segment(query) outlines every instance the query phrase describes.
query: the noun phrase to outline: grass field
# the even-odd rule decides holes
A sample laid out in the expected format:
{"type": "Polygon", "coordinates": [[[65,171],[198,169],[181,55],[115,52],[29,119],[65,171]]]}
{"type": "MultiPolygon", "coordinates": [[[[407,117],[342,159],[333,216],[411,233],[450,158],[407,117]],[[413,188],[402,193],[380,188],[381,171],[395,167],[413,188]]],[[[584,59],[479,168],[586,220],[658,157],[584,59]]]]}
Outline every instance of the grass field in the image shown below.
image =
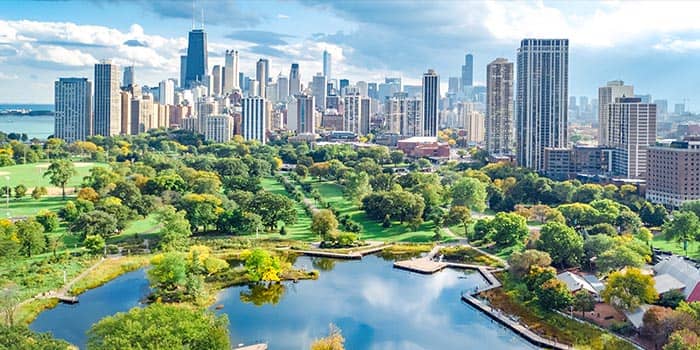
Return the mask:
{"type": "MultiPolygon", "coordinates": [[[[30,188],[39,186],[52,187],[48,178],[42,177],[50,163],[46,162],[24,164],[5,167],[0,167],[0,185],[9,185],[13,187],[22,184],[30,188]],[[9,176],[9,181],[4,177],[9,176]]],[[[75,169],[77,174],[70,179],[66,187],[75,187],[81,184],[83,177],[89,174],[89,170],[95,166],[107,166],[103,163],[97,163],[75,162],[75,169]]]]}
{"type": "Polygon", "coordinates": [[[47,196],[36,200],[30,197],[26,197],[21,199],[10,198],[9,205],[9,210],[6,204],[6,198],[0,198],[0,217],[22,217],[35,215],[42,210],[50,210],[56,212],[65,205],[65,201],[59,196],[58,197],[52,196],[47,196]]]}
{"type": "MultiPolygon", "coordinates": [[[[317,189],[325,200],[332,206],[339,211],[341,215],[348,214],[352,220],[354,220],[364,227],[360,237],[365,240],[374,240],[404,242],[429,242],[434,234],[434,225],[431,221],[423,223],[418,230],[414,232],[406,225],[402,225],[398,222],[394,222],[390,228],[383,228],[381,223],[370,218],[354,203],[343,196],[341,185],[329,182],[314,182],[313,187],[317,189]]],[[[444,230],[442,234],[446,234],[444,230]]]]}
{"type": "MultiPolygon", "coordinates": [[[[683,244],[675,241],[670,241],[665,238],[661,234],[655,235],[651,243],[653,247],[666,251],[671,251],[674,253],[681,255],[686,255],[682,245],[683,244]]],[[[688,242],[688,256],[692,258],[700,259],[700,242],[696,241],[692,242],[688,242]]]]}

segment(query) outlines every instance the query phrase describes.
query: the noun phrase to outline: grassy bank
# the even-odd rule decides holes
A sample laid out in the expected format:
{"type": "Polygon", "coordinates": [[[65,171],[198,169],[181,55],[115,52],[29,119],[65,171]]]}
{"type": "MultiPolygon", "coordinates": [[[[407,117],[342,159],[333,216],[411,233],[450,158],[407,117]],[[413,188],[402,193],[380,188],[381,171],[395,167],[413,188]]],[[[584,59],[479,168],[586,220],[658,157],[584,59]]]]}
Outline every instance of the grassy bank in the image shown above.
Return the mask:
{"type": "Polygon", "coordinates": [[[31,323],[39,314],[45,310],[53,308],[58,305],[59,299],[53,298],[51,299],[39,299],[33,300],[23,304],[16,310],[15,317],[15,322],[18,324],[27,325],[31,323]]]}
{"type": "Polygon", "coordinates": [[[123,274],[140,268],[148,265],[151,256],[124,256],[126,257],[110,258],[105,260],[81,279],[76,282],[69,291],[73,295],[78,295],[90,289],[98,287],[123,274]]]}
{"type": "Polygon", "coordinates": [[[461,246],[454,247],[446,247],[439,250],[438,255],[443,255],[445,260],[447,261],[459,263],[480,265],[496,267],[503,267],[502,263],[472,248],[461,246]]]}

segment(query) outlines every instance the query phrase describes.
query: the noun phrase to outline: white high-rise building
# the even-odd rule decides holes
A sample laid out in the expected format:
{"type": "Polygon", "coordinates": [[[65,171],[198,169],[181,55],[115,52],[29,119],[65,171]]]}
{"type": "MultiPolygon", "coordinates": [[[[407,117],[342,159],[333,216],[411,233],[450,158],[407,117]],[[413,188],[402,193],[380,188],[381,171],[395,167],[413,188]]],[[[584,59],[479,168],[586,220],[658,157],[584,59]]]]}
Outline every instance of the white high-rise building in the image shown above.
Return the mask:
{"type": "Polygon", "coordinates": [[[256,79],[258,82],[258,86],[257,95],[263,98],[267,98],[266,90],[269,74],[269,60],[260,58],[257,62],[256,67],[256,79]]]}
{"type": "Polygon", "coordinates": [[[238,51],[234,50],[226,50],[225,55],[225,61],[224,72],[222,81],[223,89],[222,94],[230,93],[235,89],[240,89],[239,74],[239,62],[238,51]]]}
{"type": "Polygon", "coordinates": [[[108,60],[104,60],[95,65],[94,108],[94,116],[93,131],[95,135],[110,136],[119,135],[121,131],[121,102],[119,72],[119,67],[108,60]]]}
{"type": "Polygon", "coordinates": [[[91,135],[91,128],[92,84],[85,78],[60,78],[55,84],[55,107],[54,136],[63,140],[68,143],[80,140],[84,140],[91,135]]]}
{"type": "Polygon", "coordinates": [[[423,120],[423,136],[437,137],[438,128],[438,117],[440,93],[440,88],[439,75],[434,70],[430,69],[427,73],[424,73],[422,81],[423,120]]]}
{"type": "Polygon", "coordinates": [[[173,80],[167,79],[159,83],[159,103],[163,105],[174,105],[174,88],[175,88],[173,80]]]}
{"type": "Polygon", "coordinates": [[[133,66],[126,66],[125,68],[124,66],[123,77],[122,86],[125,87],[131,86],[131,85],[135,84],[135,67],[133,66]]]}
{"type": "Polygon", "coordinates": [[[332,78],[331,76],[332,74],[332,56],[328,51],[324,50],[323,55],[323,77],[324,75],[329,82],[332,78]]]}
{"type": "Polygon", "coordinates": [[[277,78],[277,97],[279,101],[286,101],[289,97],[289,82],[288,78],[284,76],[280,73],[277,78]]]}
{"type": "Polygon", "coordinates": [[[348,94],[343,97],[344,103],[344,131],[348,131],[361,135],[362,133],[361,126],[362,124],[361,120],[362,114],[361,108],[362,109],[361,97],[359,93],[351,93],[353,94],[348,94]]]}
{"type": "Polygon", "coordinates": [[[540,171],[544,169],[544,148],[567,148],[568,60],[568,39],[523,39],[517,54],[517,101],[516,124],[517,159],[518,165],[540,171]]]}
{"type": "Polygon", "coordinates": [[[295,96],[301,92],[301,80],[299,68],[299,63],[292,63],[291,66],[289,78],[289,96],[295,96]]]}
{"type": "Polygon", "coordinates": [[[209,115],[204,118],[204,135],[206,140],[222,143],[230,141],[232,139],[234,132],[234,118],[228,115],[209,115]]]}
{"type": "Polygon", "coordinates": [[[645,179],[646,174],[648,148],[655,145],[656,139],[656,104],[642,103],[640,98],[619,97],[612,103],[607,103],[608,125],[607,134],[609,142],[608,146],[613,147],[613,175],[622,176],[629,178],[645,179]]]}
{"type": "Polygon", "coordinates": [[[368,86],[367,82],[363,81],[358,81],[356,84],[356,86],[361,95],[362,96],[366,97],[369,96],[368,93],[368,86]]]}
{"type": "Polygon", "coordinates": [[[624,85],[623,80],[609,81],[607,85],[598,89],[598,93],[599,97],[598,101],[599,111],[599,115],[598,144],[603,146],[610,145],[611,141],[609,137],[609,121],[608,104],[613,103],[619,98],[628,97],[634,97],[634,86],[624,85]]]}
{"type": "Polygon", "coordinates": [[[316,105],[314,109],[321,111],[325,110],[325,102],[326,98],[327,82],[326,77],[319,72],[313,78],[311,84],[311,90],[315,100],[316,105]]]}
{"type": "Polygon", "coordinates": [[[212,75],[212,93],[215,95],[221,95],[222,93],[222,67],[219,65],[215,65],[212,70],[211,77],[212,75]]]}
{"type": "Polygon", "coordinates": [[[242,135],[245,140],[257,140],[262,143],[266,143],[266,132],[267,128],[266,124],[267,120],[267,104],[265,99],[260,97],[247,97],[242,99],[241,98],[242,116],[242,135]]]}
{"type": "Polygon", "coordinates": [[[513,99],[514,67],[513,63],[509,62],[504,58],[498,58],[487,65],[487,90],[485,138],[486,142],[486,148],[489,154],[511,154],[514,134],[513,125],[513,99]]]}

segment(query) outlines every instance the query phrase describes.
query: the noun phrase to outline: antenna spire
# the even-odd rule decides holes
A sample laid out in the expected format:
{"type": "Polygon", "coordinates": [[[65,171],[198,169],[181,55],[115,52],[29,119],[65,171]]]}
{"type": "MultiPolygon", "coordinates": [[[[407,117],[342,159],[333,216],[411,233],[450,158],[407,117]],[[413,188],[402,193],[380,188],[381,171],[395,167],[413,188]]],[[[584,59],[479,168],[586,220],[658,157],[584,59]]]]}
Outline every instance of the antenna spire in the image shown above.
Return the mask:
{"type": "Polygon", "coordinates": [[[195,0],[192,0],[192,29],[195,29],[195,0]]]}
{"type": "Polygon", "coordinates": [[[201,27],[203,30],[205,26],[204,17],[204,9],[202,6],[201,11],[201,27]]]}

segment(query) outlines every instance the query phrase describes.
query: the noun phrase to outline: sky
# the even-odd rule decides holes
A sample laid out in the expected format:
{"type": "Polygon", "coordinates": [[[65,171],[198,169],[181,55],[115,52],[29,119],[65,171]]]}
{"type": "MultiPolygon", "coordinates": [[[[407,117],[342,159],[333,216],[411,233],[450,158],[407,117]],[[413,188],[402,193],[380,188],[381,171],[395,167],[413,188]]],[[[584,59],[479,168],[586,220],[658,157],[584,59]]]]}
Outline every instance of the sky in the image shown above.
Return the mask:
{"type": "MultiPolygon", "coordinates": [[[[225,49],[239,50],[241,71],[254,76],[255,62],[262,57],[270,59],[271,75],[288,74],[291,62],[299,63],[304,86],[322,67],[322,52],[327,49],[333,56],[333,78],[381,82],[385,76],[401,76],[405,84],[418,85],[423,72],[434,68],[440,75],[444,92],[449,76],[458,76],[466,53],[474,54],[474,74],[476,83],[483,83],[487,64],[498,56],[514,61],[522,38],[570,38],[569,73],[569,95],[596,97],[598,87],[610,80],[621,79],[634,86],[637,94],[651,94],[654,99],[668,99],[671,110],[674,103],[685,102],[690,109],[700,111],[700,10],[700,2],[688,1],[427,1],[375,0],[335,1],[305,0],[269,1],[215,1],[195,0],[195,26],[202,27],[202,16],[208,36],[209,65],[222,64],[225,49]]],[[[179,57],[186,49],[188,32],[193,26],[193,2],[189,0],[170,0],[22,1],[0,0],[0,103],[53,103],[53,82],[60,77],[93,77],[93,64],[108,57],[121,65],[136,65],[136,82],[154,87],[160,80],[179,77],[179,57]]]]}

